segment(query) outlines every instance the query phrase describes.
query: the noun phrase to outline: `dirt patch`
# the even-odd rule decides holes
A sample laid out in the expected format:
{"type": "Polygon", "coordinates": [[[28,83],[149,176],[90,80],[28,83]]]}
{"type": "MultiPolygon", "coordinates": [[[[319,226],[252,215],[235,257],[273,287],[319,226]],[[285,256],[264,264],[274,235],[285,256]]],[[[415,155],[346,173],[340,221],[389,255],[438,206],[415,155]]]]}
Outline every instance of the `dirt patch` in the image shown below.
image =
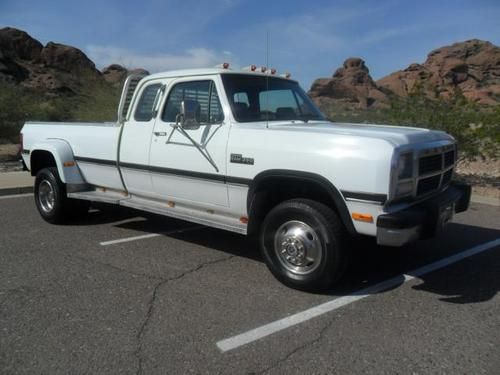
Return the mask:
{"type": "Polygon", "coordinates": [[[473,193],[484,196],[500,199],[500,159],[490,159],[488,160],[463,161],[458,164],[456,171],[456,175],[458,180],[466,182],[472,185],[473,189],[473,193]]]}
{"type": "Polygon", "coordinates": [[[14,161],[18,160],[19,149],[19,145],[6,143],[7,144],[0,144],[0,162],[14,161]]]}
{"type": "Polygon", "coordinates": [[[490,159],[488,160],[464,161],[459,162],[456,171],[458,174],[465,175],[472,175],[485,176],[497,178],[500,178],[500,159],[490,159]]]}

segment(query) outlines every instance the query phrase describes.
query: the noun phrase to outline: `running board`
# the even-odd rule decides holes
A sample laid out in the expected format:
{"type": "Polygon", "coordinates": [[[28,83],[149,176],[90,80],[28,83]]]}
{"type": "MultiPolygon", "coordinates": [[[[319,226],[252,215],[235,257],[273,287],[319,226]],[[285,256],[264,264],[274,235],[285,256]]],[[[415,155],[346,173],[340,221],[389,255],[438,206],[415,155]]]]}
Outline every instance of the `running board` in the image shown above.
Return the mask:
{"type": "Polygon", "coordinates": [[[130,199],[120,200],[119,204],[123,206],[154,213],[169,217],[203,225],[210,227],[221,229],[245,235],[247,234],[247,225],[240,222],[238,218],[225,215],[211,210],[207,211],[198,209],[177,203],[171,206],[164,202],[154,201],[133,196],[130,199]]]}
{"type": "Polygon", "coordinates": [[[67,197],[69,198],[86,200],[95,202],[99,202],[115,204],[120,204],[120,200],[128,199],[131,197],[126,193],[113,190],[103,189],[96,189],[98,190],[75,192],[71,193],[67,193],[67,197]]]}
{"type": "Polygon", "coordinates": [[[115,204],[157,214],[194,223],[225,230],[241,234],[247,234],[247,224],[241,223],[238,218],[213,210],[205,210],[189,205],[164,201],[151,200],[135,196],[131,196],[124,192],[100,188],[95,190],[70,193],[67,194],[68,198],[115,204]]]}

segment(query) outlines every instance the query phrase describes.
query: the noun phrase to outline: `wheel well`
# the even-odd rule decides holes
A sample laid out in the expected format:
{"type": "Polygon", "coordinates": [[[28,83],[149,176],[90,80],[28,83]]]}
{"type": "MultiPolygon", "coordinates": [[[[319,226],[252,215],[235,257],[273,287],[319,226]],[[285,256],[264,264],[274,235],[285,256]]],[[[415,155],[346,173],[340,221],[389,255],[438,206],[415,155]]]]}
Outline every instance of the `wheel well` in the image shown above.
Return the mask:
{"type": "Polygon", "coordinates": [[[51,153],[47,151],[41,150],[36,150],[31,153],[31,161],[30,165],[31,169],[31,175],[34,176],[42,169],[48,167],[56,167],[57,165],[55,159],[51,153]]]}
{"type": "Polygon", "coordinates": [[[309,174],[306,176],[270,176],[259,181],[249,189],[248,205],[249,219],[248,232],[253,233],[257,232],[262,222],[269,211],[277,205],[287,200],[299,198],[310,199],[324,204],[332,209],[338,214],[347,230],[354,234],[355,230],[345,203],[339,192],[326,179],[313,177],[309,174]]]}

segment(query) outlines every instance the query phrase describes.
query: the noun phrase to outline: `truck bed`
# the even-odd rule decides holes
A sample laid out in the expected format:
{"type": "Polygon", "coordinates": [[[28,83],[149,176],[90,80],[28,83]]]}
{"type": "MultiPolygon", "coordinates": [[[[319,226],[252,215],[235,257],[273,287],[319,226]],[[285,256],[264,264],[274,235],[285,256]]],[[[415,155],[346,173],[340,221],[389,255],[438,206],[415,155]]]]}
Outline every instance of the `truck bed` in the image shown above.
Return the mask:
{"type": "MultiPolygon", "coordinates": [[[[115,163],[117,158],[117,147],[120,128],[117,123],[106,122],[27,122],[22,129],[23,137],[23,146],[25,153],[33,149],[39,144],[49,139],[61,139],[68,143],[73,151],[73,155],[87,183],[94,185],[117,189],[123,189],[121,182],[115,163]],[[99,160],[103,162],[99,164],[85,162],[85,160],[99,160]]],[[[29,158],[25,158],[26,165],[31,170],[29,158]]]]}

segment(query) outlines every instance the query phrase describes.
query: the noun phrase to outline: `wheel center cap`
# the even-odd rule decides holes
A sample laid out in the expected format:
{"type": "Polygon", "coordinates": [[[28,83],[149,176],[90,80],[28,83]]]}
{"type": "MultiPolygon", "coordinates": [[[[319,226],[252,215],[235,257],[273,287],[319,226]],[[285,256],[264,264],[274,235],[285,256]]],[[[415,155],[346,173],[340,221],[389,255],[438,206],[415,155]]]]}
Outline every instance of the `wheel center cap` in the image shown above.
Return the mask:
{"type": "Polygon", "coordinates": [[[295,256],[297,253],[297,249],[295,245],[291,244],[287,246],[287,253],[292,256],[295,256]]]}

